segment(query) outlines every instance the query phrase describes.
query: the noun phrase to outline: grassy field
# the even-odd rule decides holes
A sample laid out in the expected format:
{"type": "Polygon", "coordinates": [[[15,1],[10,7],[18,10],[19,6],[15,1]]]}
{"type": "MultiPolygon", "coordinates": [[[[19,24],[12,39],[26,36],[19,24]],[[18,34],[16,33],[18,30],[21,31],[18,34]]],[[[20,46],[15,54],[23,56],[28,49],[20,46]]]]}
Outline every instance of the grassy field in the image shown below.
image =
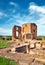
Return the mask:
{"type": "Polygon", "coordinates": [[[18,65],[18,63],[13,60],[5,58],[0,56],[0,65],[18,65]]]}
{"type": "Polygon", "coordinates": [[[8,46],[9,45],[7,41],[2,41],[1,39],[0,44],[0,48],[4,48],[8,46]]]}

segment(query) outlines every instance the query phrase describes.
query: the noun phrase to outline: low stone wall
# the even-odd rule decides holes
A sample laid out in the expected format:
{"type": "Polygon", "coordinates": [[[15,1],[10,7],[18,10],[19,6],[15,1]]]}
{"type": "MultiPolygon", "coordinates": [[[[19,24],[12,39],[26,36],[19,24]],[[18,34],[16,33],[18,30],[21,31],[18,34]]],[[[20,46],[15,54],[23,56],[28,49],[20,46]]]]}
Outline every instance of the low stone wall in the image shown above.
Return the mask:
{"type": "Polygon", "coordinates": [[[26,52],[26,46],[20,46],[22,47],[17,47],[15,51],[18,52],[22,52],[22,53],[26,52]]]}

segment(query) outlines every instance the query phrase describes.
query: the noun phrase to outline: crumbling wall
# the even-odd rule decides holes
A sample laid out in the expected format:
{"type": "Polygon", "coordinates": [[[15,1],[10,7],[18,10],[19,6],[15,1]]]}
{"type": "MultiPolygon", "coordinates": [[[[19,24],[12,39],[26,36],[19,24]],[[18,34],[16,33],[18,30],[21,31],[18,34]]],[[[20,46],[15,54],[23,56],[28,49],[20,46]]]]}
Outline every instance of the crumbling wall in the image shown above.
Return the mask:
{"type": "Polygon", "coordinates": [[[25,41],[29,42],[30,40],[37,39],[37,25],[33,23],[28,24],[30,23],[25,23],[27,24],[23,24],[22,27],[22,39],[25,41]]]}
{"type": "Polygon", "coordinates": [[[18,38],[19,39],[21,39],[21,27],[19,26],[14,26],[12,29],[12,39],[13,41],[18,38]]]}

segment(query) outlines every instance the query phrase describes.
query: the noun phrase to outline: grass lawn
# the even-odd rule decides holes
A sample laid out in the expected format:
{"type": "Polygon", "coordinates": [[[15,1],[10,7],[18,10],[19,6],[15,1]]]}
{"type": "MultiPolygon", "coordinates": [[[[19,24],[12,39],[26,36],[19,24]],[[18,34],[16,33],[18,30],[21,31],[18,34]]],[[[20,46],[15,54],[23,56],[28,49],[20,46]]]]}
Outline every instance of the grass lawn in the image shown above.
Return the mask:
{"type": "Polygon", "coordinates": [[[13,60],[5,58],[0,56],[0,65],[18,65],[18,63],[13,60]]]}
{"type": "Polygon", "coordinates": [[[0,44],[0,48],[4,48],[10,45],[8,43],[7,41],[2,41],[1,39],[0,44]]]}

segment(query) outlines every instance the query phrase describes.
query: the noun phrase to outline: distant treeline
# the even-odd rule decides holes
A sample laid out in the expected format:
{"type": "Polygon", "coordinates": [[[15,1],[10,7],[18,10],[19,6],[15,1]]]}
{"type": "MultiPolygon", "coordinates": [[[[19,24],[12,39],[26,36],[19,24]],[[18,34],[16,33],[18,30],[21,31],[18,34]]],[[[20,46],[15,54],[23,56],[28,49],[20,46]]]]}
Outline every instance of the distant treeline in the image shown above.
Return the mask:
{"type": "Polygon", "coordinates": [[[37,40],[45,40],[45,36],[37,36],[37,40]]]}
{"type": "MultiPolygon", "coordinates": [[[[12,40],[12,36],[0,36],[0,40],[12,40]]],[[[37,40],[45,40],[45,36],[37,36],[37,40]]]]}
{"type": "Polygon", "coordinates": [[[12,36],[0,36],[0,40],[12,40],[12,36]]]}

